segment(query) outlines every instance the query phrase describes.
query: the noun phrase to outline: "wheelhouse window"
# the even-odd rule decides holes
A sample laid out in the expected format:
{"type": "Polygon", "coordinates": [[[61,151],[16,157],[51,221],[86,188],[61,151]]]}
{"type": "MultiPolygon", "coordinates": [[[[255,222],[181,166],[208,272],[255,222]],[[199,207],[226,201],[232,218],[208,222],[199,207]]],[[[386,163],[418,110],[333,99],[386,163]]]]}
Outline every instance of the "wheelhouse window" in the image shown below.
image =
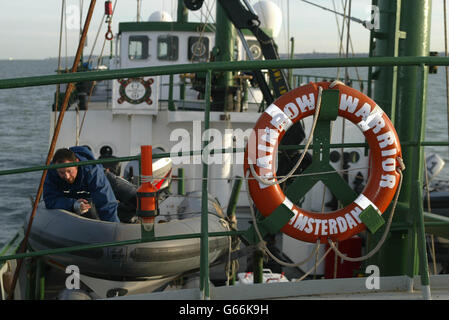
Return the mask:
{"type": "Polygon", "coordinates": [[[207,61],[207,60],[209,53],[209,38],[205,37],[189,37],[188,42],[188,57],[189,61],[199,61],[203,62],[207,61]]]}
{"type": "Polygon", "coordinates": [[[167,36],[159,36],[158,38],[157,49],[157,56],[159,60],[174,61],[178,60],[178,51],[179,46],[178,45],[179,41],[177,36],[165,35],[167,36]]]}
{"type": "Polygon", "coordinates": [[[129,38],[128,55],[130,60],[140,60],[147,59],[149,55],[148,54],[148,44],[149,40],[147,36],[130,36],[129,38]]]}

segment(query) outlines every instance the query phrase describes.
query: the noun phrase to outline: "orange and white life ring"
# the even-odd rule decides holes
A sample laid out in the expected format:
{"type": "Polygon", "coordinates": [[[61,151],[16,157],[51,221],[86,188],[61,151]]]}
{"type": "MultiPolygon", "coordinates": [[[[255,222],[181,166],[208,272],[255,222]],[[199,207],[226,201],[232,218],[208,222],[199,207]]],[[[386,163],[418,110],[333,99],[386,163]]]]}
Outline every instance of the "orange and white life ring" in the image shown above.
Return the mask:
{"type": "Polygon", "coordinates": [[[331,82],[320,82],[305,85],[292,90],[279,98],[265,110],[258,120],[246,146],[244,162],[244,172],[248,179],[248,186],[250,195],[261,214],[267,218],[278,206],[285,205],[294,214],[290,221],[280,230],[286,234],[301,241],[327,243],[328,238],[334,241],[341,241],[361,232],[366,228],[359,217],[360,213],[370,205],[380,214],[384,213],[393,198],[398,187],[400,175],[396,169],[400,167],[401,148],[396,131],[391,121],[376,103],[364,94],[341,83],[332,83],[332,89],[339,89],[339,104],[338,115],[347,119],[359,127],[365,136],[370,148],[370,160],[371,166],[367,183],[363,191],[352,203],[341,209],[335,211],[323,213],[306,211],[291,202],[285,195],[278,184],[272,185],[266,185],[254,179],[250,169],[249,164],[253,166],[257,175],[266,180],[276,181],[275,164],[278,145],[288,128],[295,123],[306,117],[314,114],[320,86],[324,90],[329,89],[331,82]]]}

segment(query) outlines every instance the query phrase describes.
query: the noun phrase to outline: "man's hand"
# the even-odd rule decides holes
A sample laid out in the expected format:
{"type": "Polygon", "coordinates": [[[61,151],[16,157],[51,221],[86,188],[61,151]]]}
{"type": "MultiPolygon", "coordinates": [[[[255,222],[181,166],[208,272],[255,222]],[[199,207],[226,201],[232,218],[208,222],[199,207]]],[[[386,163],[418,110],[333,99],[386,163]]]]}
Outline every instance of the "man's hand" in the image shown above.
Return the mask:
{"type": "Polygon", "coordinates": [[[91,206],[87,200],[83,199],[79,199],[75,202],[74,207],[75,212],[81,215],[85,214],[91,207],[91,206]]]}

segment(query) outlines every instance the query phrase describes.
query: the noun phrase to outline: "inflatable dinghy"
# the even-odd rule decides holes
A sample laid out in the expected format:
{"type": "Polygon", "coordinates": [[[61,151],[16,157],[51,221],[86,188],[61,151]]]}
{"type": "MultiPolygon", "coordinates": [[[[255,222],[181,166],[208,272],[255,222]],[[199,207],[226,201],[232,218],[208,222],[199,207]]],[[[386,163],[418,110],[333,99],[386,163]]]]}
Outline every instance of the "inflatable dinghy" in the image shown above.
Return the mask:
{"type": "MultiPolygon", "coordinates": [[[[199,269],[200,261],[200,238],[151,242],[79,251],[62,254],[55,254],[46,256],[46,262],[64,267],[71,265],[76,265],[82,274],[99,277],[114,278],[121,277],[132,278],[162,276],[169,276],[199,269]]],[[[29,244],[34,251],[108,242],[141,239],[141,223],[119,223],[88,219],[71,212],[63,210],[46,209],[44,205],[40,206],[34,219],[29,240],[29,244]]],[[[176,215],[158,215],[154,227],[156,237],[185,234],[200,233],[201,229],[201,198],[197,192],[185,197],[180,204],[176,215]]],[[[218,201],[210,196],[208,202],[209,232],[220,232],[230,230],[218,201]]],[[[209,258],[210,264],[229,251],[230,237],[209,237],[209,258]]]]}

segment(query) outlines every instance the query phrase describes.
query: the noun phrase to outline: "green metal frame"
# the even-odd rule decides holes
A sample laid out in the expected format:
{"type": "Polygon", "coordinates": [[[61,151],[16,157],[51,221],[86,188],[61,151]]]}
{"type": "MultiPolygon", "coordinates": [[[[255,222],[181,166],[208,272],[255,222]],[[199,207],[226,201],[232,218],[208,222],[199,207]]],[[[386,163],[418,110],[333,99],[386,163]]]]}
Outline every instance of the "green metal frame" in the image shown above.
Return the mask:
{"type": "Polygon", "coordinates": [[[313,138],[312,157],[312,163],[303,173],[303,175],[326,172],[332,172],[334,173],[323,175],[311,175],[300,179],[296,179],[288,187],[285,194],[292,202],[297,203],[318,181],[322,181],[343,204],[345,206],[352,202],[358,196],[334,169],[330,164],[330,141],[331,121],[335,121],[338,115],[339,95],[339,90],[324,90],[322,94],[322,103],[321,108],[313,138]]]}
{"type": "MultiPolygon", "coordinates": [[[[423,211],[422,196],[424,153],[423,154],[426,112],[426,94],[428,70],[429,64],[419,63],[414,66],[397,65],[393,68],[380,68],[377,77],[379,85],[374,94],[374,100],[386,104],[386,111],[394,122],[400,140],[408,143],[401,143],[404,162],[406,167],[403,184],[391,231],[386,243],[375,256],[367,261],[368,264],[382,265],[381,276],[404,274],[411,278],[417,274],[421,274],[421,283],[424,287],[429,285],[429,280],[425,232],[425,215],[423,211]]],[[[429,15],[431,4],[431,0],[412,0],[406,1],[397,0],[391,1],[377,0],[381,13],[381,32],[371,34],[377,39],[376,45],[379,55],[400,56],[399,60],[407,56],[423,56],[429,54],[430,31],[430,20],[429,15]]],[[[375,235],[369,238],[369,248],[374,246],[381,236],[375,235]]]]}

